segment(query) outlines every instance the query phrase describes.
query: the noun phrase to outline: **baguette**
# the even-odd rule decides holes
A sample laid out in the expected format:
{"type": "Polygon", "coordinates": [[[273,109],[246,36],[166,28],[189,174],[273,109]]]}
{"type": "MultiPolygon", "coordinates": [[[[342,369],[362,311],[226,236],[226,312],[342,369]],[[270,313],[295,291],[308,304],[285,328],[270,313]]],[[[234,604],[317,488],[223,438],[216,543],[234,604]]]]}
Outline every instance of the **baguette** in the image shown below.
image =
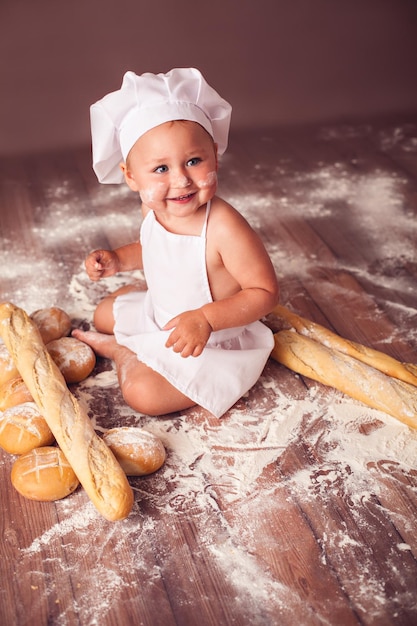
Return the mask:
{"type": "Polygon", "coordinates": [[[297,373],[337,389],[373,408],[384,412],[412,427],[417,428],[417,390],[414,386],[402,381],[395,379],[372,367],[356,359],[337,350],[333,350],[314,340],[304,336],[292,330],[284,330],[274,334],[275,346],[270,355],[276,360],[297,373]]]}
{"type": "Polygon", "coordinates": [[[340,337],[335,333],[320,325],[297,315],[282,305],[277,305],[271,313],[283,320],[298,332],[303,335],[319,342],[328,347],[339,351],[367,364],[388,375],[413,385],[417,386],[417,366],[412,364],[400,362],[386,354],[340,337]]]}
{"type": "Polygon", "coordinates": [[[46,349],[37,326],[23,310],[10,303],[2,303],[0,307],[0,334],[15,362],[16,366],[50,428],[58,444],[94,505],[107,520],[114,521],[127,517],[133,505],[133,492],[123,471],[106,444],[96,434],[87,415],[77,400],[69,390],[63,376],[46,349]]]}

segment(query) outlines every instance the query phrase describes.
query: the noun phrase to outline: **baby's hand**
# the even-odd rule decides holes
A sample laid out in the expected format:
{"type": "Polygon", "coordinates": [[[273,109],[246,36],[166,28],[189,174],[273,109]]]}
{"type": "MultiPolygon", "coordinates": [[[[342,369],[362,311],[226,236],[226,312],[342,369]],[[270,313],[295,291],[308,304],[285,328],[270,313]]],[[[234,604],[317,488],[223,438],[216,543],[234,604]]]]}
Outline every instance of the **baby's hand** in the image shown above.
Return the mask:
{"type": "Polygon", "coordinates": [[[104,250],[96,250],[89,254],[85,262],[86,271],[90,279],[94,281],[97,281],[102,278],[114,275],[118,270],[118,259],[117,255],[114,251],[104,250]]]}
{"type": "Polygon", "coordinates": [[[212,329],[206,318],[200,309],[196,309],[182,313],[171,320],[165,325],[164,330],[174,329],[169,336],[165,346],[168,348],[172,347],[175,352],[180,353],[182,357],[199,356],[202,352],[210,336],[212,329]]]}

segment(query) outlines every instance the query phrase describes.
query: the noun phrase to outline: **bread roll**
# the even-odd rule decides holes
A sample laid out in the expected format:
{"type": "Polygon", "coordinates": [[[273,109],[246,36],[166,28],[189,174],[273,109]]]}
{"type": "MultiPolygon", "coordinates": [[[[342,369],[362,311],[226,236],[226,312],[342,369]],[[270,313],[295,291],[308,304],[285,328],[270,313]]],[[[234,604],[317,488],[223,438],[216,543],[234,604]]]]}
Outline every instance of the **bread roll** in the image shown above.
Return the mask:
{"type": "Polygon", "coordinates": [[[373,408],[380,410],[415,428],[417,427],[417,389],[412,385],[395,379],[352,357],[331,349],[311,339],[290,330],[285,330],[274,334],[275,345],[271,355],[275,359],[297,373],[337,389],[373,408]]]}
{"type": "Polygon", "coordinates": [[[0,307],[0,333],[35,401],[53,433],[58,444],[93,503],[105,518],[112,521],[124,518],[129,514],[133,505],[133,493],[125,474],[108,447],[96,434],[87,415],[78,401],[69,390],[59,369],[50,356],[35,325],[24,311],[10,303],[2,303],[0,307]]]}
{"type": "Polygon", "coordinates": [[[21,495],[31,500],[46,501],[53,501],[64,498],[73,492],[79,486],[79,481],[75,473],[62,452],[58,447],[41,447],[19,457],[12,466],[11,477],[12,485],[21,495]]]}
{"type": "Polygon", "coordinates": [[[0,410],[3,411],[11,407],[16,406],[22,403],[34,401],[33,400],[32,396],[26,384],[20,375],[19,375],[5,383],[0,389],[0,410]]]}
{"type": "Polygon", "coordinates": [[[0,414],[0,445],[7,453],[20,455],[28,452],[35,448],[49,445],[54,442],[54,437],[47,423],[34,402],[26,402],[10,408],[0,414]]]}
{"type": "Polygon", "coordinates": [[[62,337],[48,343],[46,346],[50,355],[60,370],[68,384],[80,382],[89,376],[95,367],[96,361],[95,353],[89,345],[73,337],[62,337]]]}
{"type": "Polygon", "coordinates": [[[290,311],[284,306],[279,305],[272,311],[276,316],[295,329],[299,333],[319,342],[328,347],[336,350],[359,360],[395,378],[417,386],[417,366],[409,363],[402,363],[391,357],[381,352],[343,338],[334,333],[328,329],[318,324],[303,318],[290,311]]]}
{"type": "Polygon", "coordinates": [[[71,320],[65,311],[57,307],[50,307],[34,311],[30,316],[38,328],[44,343],[46,344],[54,340],[69,334],[71,329],[71,320]]]}
{"type": "Polygon", "coordinates": [[[14,363],[12,358],[7,349],[4,343],[0,342],[0,387],[6,383],[10,380],[19,376],[19,373],[14,363]]]}
{"type": "Polygon", "coordinates": [[[109,447],[119,462],[122,468],[128,476],[141,476],[153,473],[159,469],[164,463],[166,456],[165,448],[159,438],[147,431],[136,427],[118,427],[110,430],[103,434],[103,439],[109,447]]]}

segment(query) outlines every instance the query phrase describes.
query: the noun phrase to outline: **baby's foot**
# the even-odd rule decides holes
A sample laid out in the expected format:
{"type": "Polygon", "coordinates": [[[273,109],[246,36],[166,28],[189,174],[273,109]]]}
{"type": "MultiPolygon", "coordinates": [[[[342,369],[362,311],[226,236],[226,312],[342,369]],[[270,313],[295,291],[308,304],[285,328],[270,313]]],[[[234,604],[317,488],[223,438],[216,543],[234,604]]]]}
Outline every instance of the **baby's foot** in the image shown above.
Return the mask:
{"type": "Polygon", "coordinates": [[[83,331],[79,329],[74,329],[71,334],[75,338],[89,345],[98,356],[113,359],[115,351],[118,345],[115,339],[114,335],[105,334],[92,331],[83,331]]]}

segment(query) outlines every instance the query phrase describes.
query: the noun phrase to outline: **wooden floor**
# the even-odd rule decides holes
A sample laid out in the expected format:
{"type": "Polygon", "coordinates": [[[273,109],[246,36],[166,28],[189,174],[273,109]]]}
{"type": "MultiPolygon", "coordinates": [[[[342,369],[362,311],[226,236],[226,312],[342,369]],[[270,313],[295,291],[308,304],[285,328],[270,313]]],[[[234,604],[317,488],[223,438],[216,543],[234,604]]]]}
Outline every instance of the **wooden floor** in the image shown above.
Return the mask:
{"type": "MultiPolygon", "coordinates": [[[[98,432],[122,424],[139,425],[160,436],[167,449],[167,462],[157,474],[130,480],[135,493],[134,510],[125,521],[109,523],[98,514],[82,489],[55,504],[25,501],[10,485],[10,469],[15,458],[0,450],[1,494],[0,623],[6,626],[134,626],[361,625],[413,625],[417,623],[417,431],[334,390],[300,377],[270,359],[258,384],[219,421],[200,408],[156,419],[134,413],[122,403],[111,362],[101,360],[90,379],[72,389],[87,408],[98,432]]],[[[351,339],[383,351],[403,361],[417,362],[417,116],[401,119],[278,131],[235,133],[221,165],[220,194],[235,205],[261,234],[276,268],[285,305],[351,339]]],[[[1,160],[0,299],[12,301],[28,311],[55,305],[64,308],[78,326],[89,327],[94,306],[104,293],[132,279],[122,275],[99,284],[90,284],[83,270],[83,256],[94,247],[119,245],[137,237],[140,220],[137,198],[123,187],[101,186],[94,180],[88,149],[1,160]]]]}

